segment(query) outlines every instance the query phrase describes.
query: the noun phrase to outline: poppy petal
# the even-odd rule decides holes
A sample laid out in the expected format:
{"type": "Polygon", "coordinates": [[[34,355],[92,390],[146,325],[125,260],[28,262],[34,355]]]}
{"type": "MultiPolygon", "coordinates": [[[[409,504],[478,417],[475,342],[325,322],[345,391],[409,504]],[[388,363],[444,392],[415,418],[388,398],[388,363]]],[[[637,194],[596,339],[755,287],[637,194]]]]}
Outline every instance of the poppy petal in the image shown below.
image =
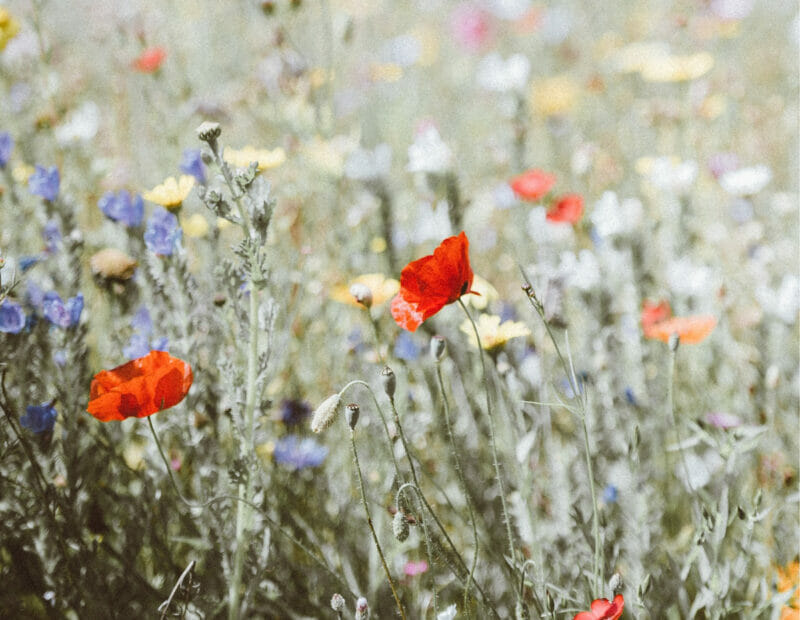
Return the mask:
{"type": "Polygon", "coordinates": [[[423,313],[419,311],[417,305],[408,301],[399,294],[393,298],[391,305],[391,314],[397,324],[401,327],[411,332],[415,332],[418,327],[425,319],[423,313]]]}

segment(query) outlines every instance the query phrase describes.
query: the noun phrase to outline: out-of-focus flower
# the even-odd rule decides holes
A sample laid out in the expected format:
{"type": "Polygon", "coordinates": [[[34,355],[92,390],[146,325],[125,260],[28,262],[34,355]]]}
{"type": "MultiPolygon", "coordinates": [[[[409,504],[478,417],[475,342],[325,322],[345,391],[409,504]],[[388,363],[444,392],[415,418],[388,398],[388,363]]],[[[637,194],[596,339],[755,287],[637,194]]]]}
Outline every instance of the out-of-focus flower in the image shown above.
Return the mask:
{"type": "Polygon", "coordinates": [[[165,256],[171,255],[182,236],[182,231],[178,223],[177,217],[172,213],[161,207],[157,207],[148,220],[144,236],[145,243],[149,250],[158,255],[165,256]]]}
{"type": "Polygon", "coordinates": [[[574,287],[587,292],[593,289],[600,281],[600,268],[595,254],[591,251],[587,249],[583,249],[576,256],[573,252],[569,251],[562,252],[558,269],[558,273],[564,277],[566,286],[574,287]]]}
{"type": "Polygon", "coordinates": [[[756,298],[764,310],[771,315],[776,317],[788,325],[792,325],[798,318],[798,312],[800,308],[800,281],[795,274],[786,274],[777,289],[773,289],[765,283],[758,285],[755,291],[756,298]]]}
{"type": "Polygon", "coordinates": [[[557,199],[554,205],[547,213],[546,219],[550,222],[574,224],[578,222],[583,214],[584,206],[584,198],[579,194],[567,194],[557,199]]]}
{"type": "Polygon", "coordinates": [[[532,0],[488,0],[485,4],[490,12],[499,19],[514,21],[522,19],[531,11],[532,4],[532,0]]]}
{"type": "Polygon", "coordinates": [[[398,335],[394,345],[393,353],[396,358],[406,361],[413,361],[419,358],[420,348],[414,340],[413,336],[409,333],[405,331],[401,331],[398,335]]]}
{"type": "Polygon", "coordinates": [[[133,275],[138,265],[138,262],[120,250],[113,248],[104,248],[93,255],[90,259],[90,266],[93,273],[96,277],[112,280],[124,281],[130,279],[133,275]]]}
{"type": "Polygon", "coordinates": [[[590,218],[596,232],[602,238],[621,236],[633,233],[638,228],[642,219],[643,207],[640,201],[634,198],[625,199],[621,204],[616,193],[611,191],[606,191],[594,205],[590,214],[590,218]]]}
{"type": "Polygon", "coordinates": [[[725,172],[719,179],[720,184],[727,193],[735,196],[746,197],[755,195],[763,189],[772,180],[772,171],[767,165],[758,165],[725,172]]]}
{"type": "Polygon", "coordinates": [[[17,303],[5,298],[0,303],[0,332],[16,334],[20,332],[25,326],[26,320],[26,316],[21,306],[17,303]]]}
{"type": "Polygon", "coordinates": [[[81,314],[84,306],[84,298],[81,292],[68,299],[66,304],[55,291],[51,291],[45,294],[42,305],[42,310],[45,317],[52,324],[65,329],[79,324],[81,314]]]}
{"type": "Polygon", "coordinates": [[[59,224],[56,219],[50,219],[45,224],[42,231],[42,237],[45,244],[45,253],[52,254],[57,252],[62,240],[62,237],[59,224]]]}
{"type": "Polygon", "coordinates": [[[721,153],[716,153],[710,157],[707,163],[708,168],[711,173],[717,180],[725,174],[738,169],[739,165],[739,158],[735,153],[729,152],[719,152],[721,153]]]}
{"type": "Polygon", "coordinates": [[[295,435],[287,435],[276,442],[273,455],[275,462],[295,471],[310,467],[317,467],[323,463],[328,453],[328,448],[316,442],[313,438],[308,437],[301,439],[295,435]]]}
{"type": "Polygon", "coordinates": [[[399,81],[403,75],[403,70],[400,65],[393,63],[372,63],[369,67],[369,77],[371,82],[378,83],[394,83],[399,81]]]}
{"type": "Polygon", "coordinates": [[[716,428],[726,430],[741,426],[742,422],[739,417],[729,413],[721,412],[710,412],[705,415],[705,421],[716,428]]]}
{"type": "Polygon", "coordinates": [[[340,178],[344,172],[345,158],[358,147],[358,134],[339,134],[329,139],[325,139],[319,136],[315,136],[310,140],[303,142],[300,151],[303,157],[314,169],[334,178],[340,178]]]}
{"type": "Polygon", "coordinates": [[[616,486],[609,484],[603,489],[602,499],[605,504],[612,504],[616,502],[618,497],[618,490],[616,486]]]}
{"type": "Polygon", "coordinates": [[[520,54],[515,54],[504,60],[498,52],[491,52],[479,62],[476,72],[476,78],[478,85],[489,91],[502,92],[514,92],[522,91],[526,85],[530,74],[530,62],[527,57],[520,54]]]}
{"type": "Polygon", "coordinates": [[[416,561],[410,561],[406,563],[403,570],[405,575],[411,577],[419,575],[424,573],[429,569],[428,563],[424,560],[414,562],[416,561]]]}
{"type": "Polygon", "coordinates": [[[753,9],[755,2],[754,0],[711,0],[710,7],[712,13],[717,17],[723,20],[739,20],[743,19],[749,15],[753,9]]]}
{"type": "Polygon", "coordinates": [[[169,408],[181,402],[188,392],[193,380],[191,365],[162,351],[152,351],[146,355],[110,370],[103,370],[96,374],[92,380],[87,411],[100,421],[123,420],[130,417],[145,417],[169,408]]]}
{"type": "Polygon", "coordinates": [[[490,282],[478,275],[474,273],[471,291],[476,294],[464,297],[462,300],[468,307],[472,307],[478,310],[485,310],[489,303],[499,299],[499,294],[496,288],[490,282]]]}
{"type": "Polygon", "coordinates": [[[155,46],[144,49],[141,53],[133,62],[133,68],[137,71],[143,73],[153,73],[159,70],[167,55],[166,49],[160,46],[155,46]]]}
{"type": "Polygon", "coordinates": [[[161,184],[148,191],[143,194],[144,199],[172,210],[179,208],[184,200],[195,185],[195,178],[190,175],[181,175],[179,179],[173,177],[169,177],[161,184]]]}
{"type": "Polygon", "coordinates": [[[475,52],[487,44],[491,36],[491,31],[488,17],[484,11],[474,4],[468,3],[461,3],[453,12],[451,16],[451,30],[456,42],[468,51],[475,52]]]}
{"type": "Polygon", "coordinates": [[[205,166],[202,160],[200,149],[184,149],[180,166],[181,173],[193,176],[199,184],[205,184],[206,180],[206,173],[205,166]]]}
{"type": "Polygon", "coordinates": [[[655,188],[677,195],[682,195],[689,191],[697,176],[698,170],[697,163],[692,160],[682,161],[675,157],[665,156],[661,157],[643,157],[638,159],[635,164],[636,171],[643,175],[655,188]]]}
{"type": "Polygon", "coordinates": [[[7,43],[17,35],[20,29],[19,22],[4,8],[0,6],[0,52],[6,47],[7,43]]]}
{"type": "Polygon", "coordinates": [[[645,337],[649,339],[657,339],[668,344],[672,334],[677,334],[681,344],[696,344],[702,342],[713,330],[717,323],[716,317],[709,315],[697,315],[684,317],[673,317],[654,324],[644,330],[645,337]]]}
{"type": "Polygon", "coordinates": [[[514,178],[510,181],[510,185],[516,196],[522,200],[536,202],[546,195],[555,184],[557,179],[556,176],[538,169],[532,169],[514,178]]]}
{"type": "MultiPolygon", "coordinates": [[[[501,322],[501,316],[485,314],[480,314],[476,323],[482,348],[489,351],[500,348],[511,339],[530,335],[530,331],[524,323],[509,320],[501,322]]],[[[471,345],[477,347],[477,343],[472,325],[469,320],[465,319],[460,326],[460,330],[467,335],[471,345]]]]}
{"type": "Polygon", "coordinates": [[[344,173],[346,177],[356,180],[366,181],[376,179],[387,176],[390,171],[392,158],[391,147],[387,144],[383,143],[376,146],[373,150],[365,149],[358,149],[350,153],[344,165],[344,173]]]}
{"type": "Polygon", "coordinates": [[[14,140],[8,132],[0,132],[0,168],[5,168],[9,160],[14,144],[14,140]]]}
{"type": "Polygon", "coordinates": [[[591,611],[581,612],[575,615],[573,620],[618,620],[623,613],[624,605],[624,600],[622,594],[617,594],[611,603],[606,598],[594,600],[591,604],[591,611]]]}
{"type": "Polygon", "coordinates": [[[535,82],[531,85],[529,93],[529,103],[532,110],[538,114],[545,117],[566,115],[573,110],[577,102],[579,93],[579,87],[573,79],[565,75],[560,75],[535,82]]]}
{"type": "Polygon", "coordinates": [[[714,57],[705,51],[689,55],[667,55],[650,57],[641,68],[640,75],[645,81],[654,82],[679,82],[692,80],[700,77],[710,71],[714,64],[714,57]]]}
{"type": "Polygon", "coordinates": [[[243,148],[238,150],[227,147],[224,148],[223,155],[223,159],[229,164],[238,168],[247,168],[251,162],[256,162],[258,171],[268,170],[279,166],[286,161],[286,155],[284,150],[280,147],[271,150],[265,149],[257,149],[250,145],[248,145],[243,148]]]}
{"type": "Polygon", "coordinates": [[[792,561],[784,567],[777,567],[776,572],[777,588],[778,592],[785,592],[793,590],[793,594],[787,605],[783,606],[781,610],[781,620],[796,619],[800,614],[800,562],[796,561],[792,561]]]}
{"type": "Polygon", "coordinates": [[[421,132],[417,134],[414,141],[408,148],[408,156],[409,162],[407,168],[408,172],[421,172],[435,174],[442,174],[450,170],[452,163],[452,152],[442,139],[437,128],[429,123],[421,132]]]}
{"type": "Polygon", "coordinates": [[[303,422],[311,416],[312,412],[311,406],[308,402],[296,399],[283,399],[280,404],[279,411],[279,420],[288,426],[294,426],[303,422]]]}
{"type": "Polygon", "coordinates": [[[60,175],[57,167],[53,166],[47,169],[37,164],[33,173],[28,180],[28,186],[31,194],[39,196],[50,202],[54,201],[58,196],[60,185],[60,175]]]}
{"type": "Polygon", "coordinates": [[[686,256],[670,262],[666,267],[666,277],[669,288],[673,294],[684,296],[692,296],[701,299],[707,296],[708,291],[717,290],[720,284],[719,276],[714,273],[711,268],[705,265],[699,265],[692,261],[690,257],[686,256]]]}
{"type": "Polygon", "coordinates": [[[454,302],[464,295],[472,292],[473,274],[470,266],[468,252],[469,242],[463,230],[458,236],[446,238],[432,254],[411,262],[401,271],[400,291],[392,301],[391,312],[396,324],[409,331],[414,332],[422,322],[435,314],[446,305],[454,302]]]}
{"type": "Polygon", "coordinates": [[[62,145],[68,145],[74,142],[88,142],[96,135],[100,124],[100,108],[92,101],[87,101],[70,113],[65,121],[55,128],[54,133],[57,141],[62,145]]]}
{"type": "Polygon", "coordinates": [[[645,299],[642,306],[641,317],[641,322],[642,326],[645,331],[655,324],[665,320],[673,316],[669,302],[665,300],[655,303],[645,299]]]}
{"type": "Polygon", "coordinates": [[[202,214],[197,213],[185,218],[181,218],[181,227],[188,237],[197,238],[201,238],[206,236],[210,229],[210,225],[205,217],[202,214]]]}
{"type": "Polygon", "coordinates": [[[557,45],[563,42],[569,34],[572,28],[573,18],[571,13],[568,8],[563,5],[553,5],[546,8],[539,21],[538,28],[538,34],[545,42],[551,45],[557,45]]]}
{"type": "Polygon", "coordinates": [[[35,168],[27,164],[21,163],[12,167],[12,177],[18,184],[27,183],[29,179],[35,172],[35,168]]]}
{"type": "Polygon", "coordinates": [[[21,416],[19,421],[21,426],[28,429],[34,433],[42,433],[52,431],[58,414],[52,403],[43,403],[40,405],[27,405],[25,415],[21,416]]]}
{"type": "Polygon", "coordinates": [[[108,192],[104,194],[98,202],[98,206],[103,214],[113,221],[122,223],[128,227],[137,227],[141,225],[144,214],[143,200],[141,196],[137,194],[131,195],[127,190],[122,190],[116,193],[108,192]]]}
{"type": "Polygon", "coordinates": [[[168,351],[168,339],[165,337],[155,339],[151,339],[153,328],[153,324],[148,310],[146,306],[141,306],[131,319],[130,324],[134,331],[126,347],[123,348],[122,352],[124,356],[130,359],[138,358],[146,356],[149,351],[168,351]]]}
{"type": "Polygon", "coordinates": [[[337,285],[331,288],[330,298],[338,302],[360,307],[362,306],[350,291],[354,285],[359,285],[364,286],[370,291],[372,298],[372,306],[381,305],[394,296],[397,292],[400,285],[398,281],[379,273],[362,274],[345,285],[337,285]]]}
{"type": "Polygon", "coordinates": [[[436,620],[455,620],[457,613],[457,608],[456,604],[451,604],[446,608],[438,614],[436,620]]]}

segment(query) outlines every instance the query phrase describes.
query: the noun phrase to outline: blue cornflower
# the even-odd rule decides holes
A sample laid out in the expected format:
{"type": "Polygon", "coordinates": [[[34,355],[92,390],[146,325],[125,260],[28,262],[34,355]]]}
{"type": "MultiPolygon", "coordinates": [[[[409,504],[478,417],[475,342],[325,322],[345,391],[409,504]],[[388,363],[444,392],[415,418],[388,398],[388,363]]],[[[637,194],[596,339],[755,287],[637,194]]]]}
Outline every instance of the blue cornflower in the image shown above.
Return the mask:
{"type": "Polygon", "coordinates": [[[164,337],[157,339],[150,340],[153,324],[149,312],[145,306],[141,306],[131,319],[131,326],[134,331],[127,345],[122,350],[124,356],[130,359],[135,359],[146,356],[151,350],[168,351],[168,339],[164,337]]]}
{"type": "Polygon", "coordinates": [[[25,313],[20,305],[5,298],[0,304],[0,332],[17,334],[25,327],[26,319],[25,313]]]}
{"type": "Polygon", "coordinates": [[[81,293],[74,297],[68,299],[65,304],[56,292],[52,291],[45,294],[42,306],[44,316],[53,324],[62,328],[68,328],[78,324],[84,304],[84,299],[81,293]]]}
{"type": "Polygon", "coordinates": [[[60,175],[57,167],[53,166],[48,169],[36,164],[34,173],[29,177],[28,182],[29,191],[34,195],[38,195],[48,201],[52,202],[57,198],[60,186],[60,175]]]}
{"type": "Polygon", "coordinates": [[[626,387],[624,391],[624,395],[626,400],[630,405],[634,406],[638,406],[638,402],[634,392],[631,387],[626,387]]]}
{"type": "Polygon", "coordinates": [[[45,296],[44,291],[34,282],[28,279],[25,296],[25,300],[27,304],[36,309],[41,309],[45,296]]]}
{"type": "Polygon", "coordinates": [[[180,227],[176,216],[162,207],[158,206],[154,210],[151,216],[148,220],[144,238],[146,244],[149,250],[158,255],[166,256],[171,255],[182,236],[182,231],[180,227]]]}
{"type": "Polygon", "coordinates": [[[42,255],[35,255],[33,256],[22,256],[18,259],[18,263],[20,270],[24,273],[31,268],[42,259],[42,255]]]}
{"type": "Polygon", "coordinates": [[[51,254],[57,252],[57,251],[62,239],[60,228],[58,222],[54,219],[49,219],[45,225],[42,232],[42,236],[45,243],[46,251],[51,254]]]}
{"type": "Polygon", "coordinates": [[[144,214],[143,200],[141,196],[137,194],[131,195],[128,191],[122,190],[116,193],[108,192],[104,194],[98,202],[98,206],[104,215],[114,221],[123,223],[126,227],[137,227],[141,225],[144,214]]]}
{"type": "Polygon", "coordinates": [[[26,414],[20,417],[20,422],[21,426],[35,433],[50,432],[53,428],[58,414],[52,403],[43,403],[40,405],[30,405],[26,407],[26,414]]]}
{"type": "Polygon", "coordinates": [[[288,426],[296,425],[302,422],[310,416],[312,411],[310,404],[304,401],[293,399],[283,399],[280,404],[280,420],[288,426]]]}
{"type": "Polygon", "coordinates": [[[602,498],[603,502],[607,504],[616,503],[618,496],[618,490],[616,486],[609,484],[604,488],[602,498]]]}
{"type": "Polygon", "coordinates": [[[0,168],[5,168],[9,160],[14,144],[14,140],[8,132],[0,132],[0,168]]]}
{"type": "Polygon", "coordinates": [[[152,330],[153,326],[150,314],[146,306],[141,306],[132,317],[130,322],[131,326],[135,331],[149,335],[152,330]]]}
{"type": "Polygon", "coordinates": [[[203,163],[200,150],[192,149],[184,149],[180,168],[181,172],[192,176],[201,184],[205,184],[206,178],[205,166],[203,163]]]}
{"type": "Polygon", "coordinates": [[[321,465],[327,456],[328,448],[318,443],[313,438],[305,438],[301,439],[294,435],[288,435],[278,440],[274,450],[274,459],[276,463],[286,466],[291,469],[298,470],[308,467],[315,467],[321,465]]]}
{"type": "Polygon", "coordinates": [[[401,360],[410,361],[414,361],[419,357],[420,349],[414,340],[414,339],[407,331],[401,331],[397,337],[394,347],[394,356],[401,360]]]}

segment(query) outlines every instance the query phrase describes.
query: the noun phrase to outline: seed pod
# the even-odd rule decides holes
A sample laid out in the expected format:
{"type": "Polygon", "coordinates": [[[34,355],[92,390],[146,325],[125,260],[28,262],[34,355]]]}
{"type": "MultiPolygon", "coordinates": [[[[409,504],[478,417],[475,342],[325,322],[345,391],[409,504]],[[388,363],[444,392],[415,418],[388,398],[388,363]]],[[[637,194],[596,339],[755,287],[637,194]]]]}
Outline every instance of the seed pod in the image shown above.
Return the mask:
{"type": "Polygon", "coordinates": [[[363,597],[361,597],[357,600],[356,605],[355,620],[368,620],[370,616],[370,611],[367,599],[363,597]]]}
{"type": "Polygon", "coordinates": [[[407,520],[402,511],[398,509],[393,518],[392,527],[395,538],[401,542],[405,541],[409,535],[409,525],[407,520]]]}
{"type": "Polygon", "coordinates": [[[387,366],[382,369],[381,374],[381,378],[383,385],[384,390],[387,395],[390,399],[393,398],[396,388],[396,377],[393,371],[390,367],[387,366]]]}
{"type": "Polygon", "coordinates": [[[338,593],[334,593],[331,599],[331,608],[335,611],[340,612],[344,610],[346,602],[343,596],[338,593]]]}
{"type": "Polygon", "coordinates": [[[436,335],[431,339],[430,346],[430,350],[434,360],[438,362],[442,360],[445,354],[446,348],[446,342],[444,338],[440,335],[436,335]]]}
{"type": "Polygon", "coordinates": [[[350,403],[345,407],[346,419],[349,426],[352,430],[356,427],[360,414],[360,408],[358,404],[354,403],[350,403]]]}

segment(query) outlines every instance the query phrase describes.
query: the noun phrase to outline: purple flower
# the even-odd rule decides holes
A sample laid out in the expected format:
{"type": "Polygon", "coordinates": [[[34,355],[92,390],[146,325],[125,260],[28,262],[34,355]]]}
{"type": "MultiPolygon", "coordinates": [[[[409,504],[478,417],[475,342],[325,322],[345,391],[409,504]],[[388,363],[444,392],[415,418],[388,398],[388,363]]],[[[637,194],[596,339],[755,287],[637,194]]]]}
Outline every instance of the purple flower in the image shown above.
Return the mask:
{"type": "Polygon", "coordinates": [[[26,407],[26,414],[20,418],[20,423],[22,427],[26,428],[35,433],[50,432],[53,428],[58,414],[52,403],[43,403],[40,405],[30,405],[26,407]]]}
{"type": "Polygon", "coordinates": [[[616,502],[618,497],[618,490],[616,486],[608,484],[603,490],[602,499],[605,504],[610,504],[616,502]]]}
{"type": "Polygon", "coordinates": [[[43,258],[39,255],[34,256],[21,256],[18,261],[18,264],[23,274],[31,268],[43,258]]]}
{"type": "Polygon", "coordinates": [[[288,435],[278,440],[274,450],[274,459],[276,463],[283,465],[291,469],[298,470],[308,467],[315,467],[321,465],[324,461],[328,452],[328,448],[321,445],[311,438],[306,438],[300,439],[295,435],[288,435]]]}
{"type": "Polygon", "coordinates": [[[57,252],[57,251],[62,239],[60,228],[58,222],[54,219],[48,220],[43,229],[42,236],[46,247],[46,251],[51,254],[57,252]]]}
{"type": "Polygon", "coordinates": [[[410,361],[414,361],[419,357],[420,349],[415,342],[413,337],[407,331],[401,331],[396,339],[394,349],[394,356],[401,360],[410,361]]]}
{"type": "Polygon", "coordinates": [[[98,206],[102,212],[110,219],[116,222],[120,222],[129,227],[137,227],[141,225],[144,215],[143,200],[141,196],[137,194],[131,195],[128,191],[122,190],[116,193],[107,191],[98,202],[98,206]]]}
{"type": "Polygon", "coordinates": [[[26,319],[25,313],[20,305],[7,299],[0,303],[0,332],[17,334],[25,327],[26,319]]]}
{"type": "Polygon", "coordinates": [[[74,297],[69,298],[65,304],[56,292],[52,291],[45,294],[42,306],[44,315],[52,324],[65,329],[78,324],[84,304],[84,299],[81,293],[74,297]]]}
{"type": "Polygon", "coordinates": [[[149,311],[147,310],[146,306],[141,306],[131,319],[131,326],[134,331],[127,346],[123,348],[123,355],[130,359],[135,359],[146,356],[151,350],[168,351],[168,339],[164,337],[157,339],[150,340],[153,326],[149,311]]]}
{"type": "Polygon", "coordinates": [[[171,255],[182,236],[182,231],[174,214],[159,206],[155,208],[151,216],[148,220],[144,238],[146,244],[149,250],[158,255],[166,256],[171,255]]]}
{"type": "Polygon", "coordinates": [[[60,349],[53,352],[53,360],[56,365],[63,368],[66,364],[67,360],[66,351],[62,349],[60,349]]]}
{"type": "Polygon", "coordinates": [[[741,419],[734,415],[723,412],[711,412],[706,414],[705,419],[707,423],[719,429],[726,430],[740,426],[742,423],[741,419]]]}
{"type": "Polygon", "coordinates": [[[25,295],[25,300],[27,304],[36,309],[41,309],[42,305],[44,301],[45,293],[35,282],[28,280],[27,283],[27,289],[25,295]]]}
{"type": "Polygon", "coordinates": [[[205,184],[206,180],[206,176],[205,167],[203,163],[200,150],[192,149],[185,149],[183,153],[180,169],[183,173],[194,176],[198,183],[205,184]]]}
{"type": "Polygon", "coordinates": [[[311,406],[307,402],[294,399],[283,399],[280,405],[280,420],[288,426],[296,425],[302,422],[310,416],[312,412],[311,406]]]}
{"type": "Polygon", "coordinates": [[[8,132],[0,132],[0,168],[5,168],[9,160],[14,144],[13,138],[11,136],[8,132]]]}
{"type": "Polygon", "coordinates": [[[153,325],[150,314],[146,306],[141,306],[132,317],[130,322],[131,326],[135,331],[148,335],[151,333],[153,325]]]}
{"type": "Polygon", "coordinates": [[[34,173],[29,177],[28,182],[29,190],[33,195],[37,195],[51,202],[57,198],[60,186],[60,179],[59,172],[56,166],[53,166],[48,169],[36,164],[34,173]]]}

